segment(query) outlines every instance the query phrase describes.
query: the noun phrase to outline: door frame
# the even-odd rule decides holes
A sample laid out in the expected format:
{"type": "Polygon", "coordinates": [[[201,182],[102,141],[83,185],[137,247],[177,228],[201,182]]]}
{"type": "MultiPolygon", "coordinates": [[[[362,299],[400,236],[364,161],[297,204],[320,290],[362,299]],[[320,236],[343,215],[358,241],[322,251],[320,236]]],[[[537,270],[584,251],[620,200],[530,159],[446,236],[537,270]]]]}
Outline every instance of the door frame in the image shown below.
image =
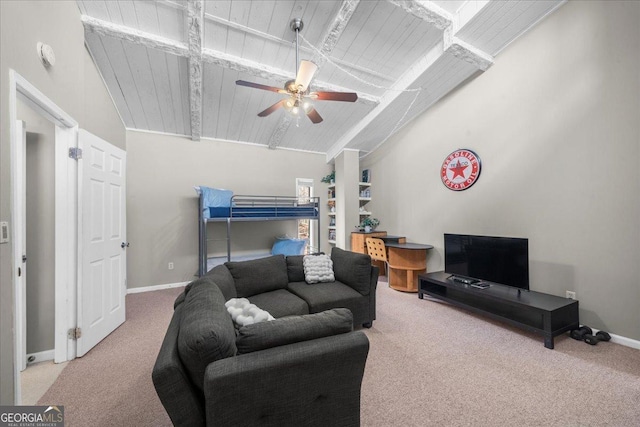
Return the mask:
{"type": "Polygon", "coordinates": [[[26,354],[22,354],[26,328],[24,324],[24,315],[26,308],[26,302],[23,297],[23,290],[18,288],[17,267],[22,264],[21,255],[16,250],[24,245],[20,229],[25,220],[19,213],[18,204],[23,196],[17,192],[23,184],[22,177],[16,177],[18,152],[22,147],[17,147],[17,99],[23,101],[35,111],[55,124],[55,198],[55,217],[63,220],[55,221],[55,279],[54,361],[58,363],[73,359],[75,355],[75,341],[67,339],[67,331],[75,326],[76,319],[77,251],[77,162],[69,158],[69,148],[77,146],[78,122],[69,115],[13,69],[9,69],[9,99],[11,175],[12,179],[11,189],[12,235],[11,242],[12,264],[12,286],[14,297],[14,323],[13,334],[14,356],[14,403],[19,405],[21,401],[20,367],[26,354]]]}

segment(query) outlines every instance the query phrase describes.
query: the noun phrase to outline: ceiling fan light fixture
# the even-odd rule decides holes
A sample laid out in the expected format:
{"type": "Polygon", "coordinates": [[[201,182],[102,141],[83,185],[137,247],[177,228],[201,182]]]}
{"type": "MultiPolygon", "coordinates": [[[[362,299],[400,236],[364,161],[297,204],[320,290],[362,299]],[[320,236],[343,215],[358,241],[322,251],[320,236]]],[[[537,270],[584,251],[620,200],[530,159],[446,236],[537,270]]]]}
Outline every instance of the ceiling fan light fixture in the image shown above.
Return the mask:
{"type": "Polygon", "coordinates": [[[310,61],[304,60],[300,62],[300,65],[295,82],[295,88],[300,92],[305,92],[307,89],[314,75],[318,68],[316,64],[310,61]]]}
{"type": "Polygon", "coordinates": [[[322,91],[309,93],[309,86],[318,68],[316,64],[311,61],[303,60],[299,62],[299,43],[298,36],[303,27],[302,19],[297,18],[291,21],[290,26],[291,30],[296,33],[296,67],[299,65],[295,80],[289,80],[284,84],[284,89],[241,80],[236,81],[237,86],[238,85],[290,95],[287,99],[283,99],[274,104],[258,114],[259,117],[265,117],[271,114],[278,109],[282,108],[296,118],[296,126],[298,126],[299,119],[302,114],[306,115],[312,123],[317,124],[324,121],[314,107],[312,103],[306,100],[308,99],[356,102],[358,94],[349,92],[330,92],[322,91]]]}

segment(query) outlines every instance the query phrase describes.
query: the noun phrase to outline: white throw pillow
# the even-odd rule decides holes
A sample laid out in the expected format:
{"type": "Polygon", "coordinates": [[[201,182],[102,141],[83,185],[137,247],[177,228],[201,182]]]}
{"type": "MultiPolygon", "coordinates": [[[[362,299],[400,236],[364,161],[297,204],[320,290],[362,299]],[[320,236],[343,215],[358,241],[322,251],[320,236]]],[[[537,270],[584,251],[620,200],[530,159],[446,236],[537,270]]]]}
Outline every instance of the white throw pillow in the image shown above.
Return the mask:
{"type": "Polygon", "coordinates": [[[259,308],[254,304],[250,303],[249,299],[243,298],[232,298],[224,304],[237,326],[243,326],[255,323],[274,320],[274,317],[266,311],[259,308]]]}
{"type": "Polygon", "coordinates": [[[310,284],[324,282],[331,282],[335,281],[335,278],[333,270],[333,264],[330,256],[324,254],[320,255],[306,255],[303,259],[303,265],[305,277],[305,281],[310,284]]]}

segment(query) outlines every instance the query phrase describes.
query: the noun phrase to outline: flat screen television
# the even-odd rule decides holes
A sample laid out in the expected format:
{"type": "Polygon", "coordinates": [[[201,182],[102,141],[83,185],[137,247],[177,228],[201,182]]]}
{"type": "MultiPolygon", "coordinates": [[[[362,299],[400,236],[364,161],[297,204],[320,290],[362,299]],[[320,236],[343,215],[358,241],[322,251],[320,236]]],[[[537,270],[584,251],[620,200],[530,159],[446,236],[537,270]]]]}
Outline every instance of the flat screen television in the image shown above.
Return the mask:
{"type": "Polygon", "coordinates": [[[445,259],[445,272],[457,276],[488,281],[528,290],[529,286],[528,245],[528,238],[517,238],[450,234],[444,233],[445,259]]]}

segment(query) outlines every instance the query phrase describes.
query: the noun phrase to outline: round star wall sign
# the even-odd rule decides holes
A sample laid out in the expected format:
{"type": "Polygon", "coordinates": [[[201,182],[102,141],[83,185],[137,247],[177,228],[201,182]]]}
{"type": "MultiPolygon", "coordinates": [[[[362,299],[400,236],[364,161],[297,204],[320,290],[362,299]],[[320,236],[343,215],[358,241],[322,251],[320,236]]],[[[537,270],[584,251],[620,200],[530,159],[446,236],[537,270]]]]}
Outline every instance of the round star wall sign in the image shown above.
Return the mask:
{"type": "Polygon", "coordinates": [[[441,170],[441,179],[445,186],[451,190],[456,191],[462,191],[467,189],[473,185],[477,180],[481,171],[481,165],[480,158],[472,150],[466,149],[458,149],[447,156],[442,165],[441,170]]]}

